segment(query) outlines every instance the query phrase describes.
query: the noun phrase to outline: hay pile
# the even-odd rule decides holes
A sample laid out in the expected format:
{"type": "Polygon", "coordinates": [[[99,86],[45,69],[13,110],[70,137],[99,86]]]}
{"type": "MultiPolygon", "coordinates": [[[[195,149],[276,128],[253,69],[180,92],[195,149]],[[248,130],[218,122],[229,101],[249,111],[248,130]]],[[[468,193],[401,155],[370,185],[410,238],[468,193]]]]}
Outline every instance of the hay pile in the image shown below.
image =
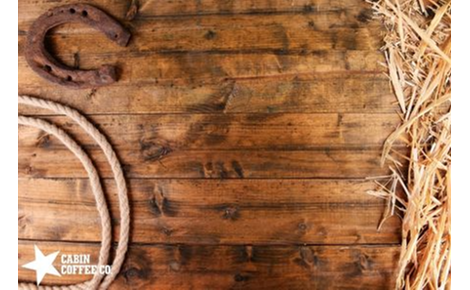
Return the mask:
{"type": "Polygon", "coordinates": [[[369,193],[389,200],[386,217],[396,214],[402,216],[402,244],[397,283],[397,289],[450,289],[451,220],[451,79],[451,1],[425,0],[380,0],[369,2],[388,30],[385,40],[384,52],[386,56],[388,72],[402,115],[402,124],[385,142],[382,162],[390,167],[393,173],[389,181],[380,184],[379,189],[369,193]],[[406,142],[409,154],[405,156],[394,150],[392,146],[398,140],[406,142]],[[404,156],[408,164],[400,164],[404,156]]]}

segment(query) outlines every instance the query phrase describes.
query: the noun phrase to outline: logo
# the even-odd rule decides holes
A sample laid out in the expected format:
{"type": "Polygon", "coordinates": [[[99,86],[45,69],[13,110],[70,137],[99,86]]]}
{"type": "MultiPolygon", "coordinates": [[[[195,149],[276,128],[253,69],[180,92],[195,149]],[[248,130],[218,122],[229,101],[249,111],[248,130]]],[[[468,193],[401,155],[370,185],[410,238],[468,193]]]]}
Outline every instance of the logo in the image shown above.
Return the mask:
{"type": "Polygon", "coordinates": [[[61,251],[57,251],[48,255],[44,255],[36,245],[34,246],[35,252],[35,260],[22,266],[24,268],[36,271],[36,282],[38,286],[42,281],[46,274],[57,276],[68,275],[94,275],[97,271],[101,274],[109,274],[111,271],[111,266],[107,265],[99,266],[90,264],[91,259],[89,254],[61,254],[60,259],[61,264],[60,272],[55,268],[53,264],[60,252],[61,251]]]}
{"type": "Polygon", "coordinates": [[[59,251],[53,253],[46,256],[41,252],[39,248],[35,244],[35,260],[22,266],[25,268],[37,271],[36,272],[37,285],[39,285],[43,279],[46,274],[49,274],[57,276],[62,276],[53,265],[53,263],[59,253],[59,251]]]}

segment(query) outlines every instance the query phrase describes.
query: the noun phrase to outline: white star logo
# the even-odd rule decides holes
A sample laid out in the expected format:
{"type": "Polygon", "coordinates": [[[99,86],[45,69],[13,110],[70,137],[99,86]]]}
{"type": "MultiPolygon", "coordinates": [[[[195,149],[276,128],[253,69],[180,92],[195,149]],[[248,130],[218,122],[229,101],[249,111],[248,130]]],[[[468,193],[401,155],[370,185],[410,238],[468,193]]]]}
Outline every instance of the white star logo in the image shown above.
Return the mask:
{"type": "Polygon", "coordinates": [[[57,269],[52,265],[54,261],[59,253],[59,251],[53,253],[46,256],[42,253],[35,244],[35,260],[29,263],[21,266],[28,269],[35,270],[36,272],[37,285],[39,285],[46,274],[51,274],[57,276],[61,276],[57,269]]]}

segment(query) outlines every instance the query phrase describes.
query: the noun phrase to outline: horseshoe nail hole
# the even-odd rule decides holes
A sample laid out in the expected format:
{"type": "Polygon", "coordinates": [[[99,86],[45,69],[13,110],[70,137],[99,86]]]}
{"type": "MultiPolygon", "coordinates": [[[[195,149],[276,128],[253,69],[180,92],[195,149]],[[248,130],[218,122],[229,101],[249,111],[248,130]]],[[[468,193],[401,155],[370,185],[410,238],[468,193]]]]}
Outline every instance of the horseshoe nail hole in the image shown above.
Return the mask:
{"type": "Polygon", "coordinates": [[[72,81],[72,77],[71,76],[67,76],[66,80],[68,81],[72,81]]]}
{"type": "Polygon", "coordinates": [[[85,10],[83,11],[81,12],[83,13],[81,13],[83,17],[87,17],[88,15],[87,11],[85,10]]]}
{"type": "Polygon", "coordinates": [[[71,14],[75,14],[76,10],[74,8],[70,8],[69,11],[71,14]]]}
{"type": "Polygon", "coordinates": [[[45,64],[44,69],[46,72],[51,72],[52,70],[51,66],[47,65],[46,66],[45,64]]]}

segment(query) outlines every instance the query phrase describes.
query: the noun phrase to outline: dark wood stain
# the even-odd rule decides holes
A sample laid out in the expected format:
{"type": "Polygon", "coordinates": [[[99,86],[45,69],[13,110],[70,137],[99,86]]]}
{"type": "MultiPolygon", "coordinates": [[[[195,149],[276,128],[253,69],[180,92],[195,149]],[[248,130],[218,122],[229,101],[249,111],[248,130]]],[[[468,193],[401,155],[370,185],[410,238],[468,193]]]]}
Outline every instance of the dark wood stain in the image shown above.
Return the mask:
{"type": "Polygon", "coordinates": [[[243,169],[239,162],[234,160],[233,162],[232,160],[232,167],[233,169],[240,178],[244,178],[244,174],[243,169]]]}
{"type": "Polygon", "coordinates": [[[238,273],[234,275],[234,281],[237,282],[245,282],[249,280],[250,278],[251,277],[247,274],[244,274],[238,273]]]}
{"type": "Polygon", "coordinates": [[[48,134],[44,134],[40,136],[37,141],[37,145],[36,146],[40,148],[50,148],[51,146],[51,136],[48,134]]]}
{"type": "Polygon", "coordinates": [[[128,259],[124,264],[119,276],[124,277],[126,283],[131,284],[135,283],[136,280],[146,280],[150,278],[151,272],[150,267],[149,269],[150,264],[150,260],[147,256],[146,252],[144,250],[135,248],[131,248],[131,253],[132,259],[128,259]]]}
{"type": "Polygon", "coordinates": [[[372,20],[373,13],[371,9],[364,9],[362,10],[361,10],[357,17],[358,20],[364,23],[366,23],[372,20]]]}
{"type": "Polygon", "coordinates": [[[216,32],[215,32],[211,30],[209,30],[204,36],[205,39],[210,40],[214,39],[216,36],[217,35],[216,32]]]}
{"type": "Polygon", "coordinates": [[[156,199],[150,199],[148,202],[151,212],[153,212],[156,216],[160,216],[162,215],[162,211],[158,202],[156,199]]]}
{"type": "Polygon", "coordinates": [[[315,6],[310,4],[306,4],[303,9],[306,12],[314,12],[316,11],[316,7],[315,6]]]}
{"type": "Polygon", "coordinates": [[[146,141],[141,139],[139,142],[140,150],[143,156],[144,161],[148,162],[159,161],[172,152],[171,148],[164,145],[154,143],[153,141],[146,141]]]}

